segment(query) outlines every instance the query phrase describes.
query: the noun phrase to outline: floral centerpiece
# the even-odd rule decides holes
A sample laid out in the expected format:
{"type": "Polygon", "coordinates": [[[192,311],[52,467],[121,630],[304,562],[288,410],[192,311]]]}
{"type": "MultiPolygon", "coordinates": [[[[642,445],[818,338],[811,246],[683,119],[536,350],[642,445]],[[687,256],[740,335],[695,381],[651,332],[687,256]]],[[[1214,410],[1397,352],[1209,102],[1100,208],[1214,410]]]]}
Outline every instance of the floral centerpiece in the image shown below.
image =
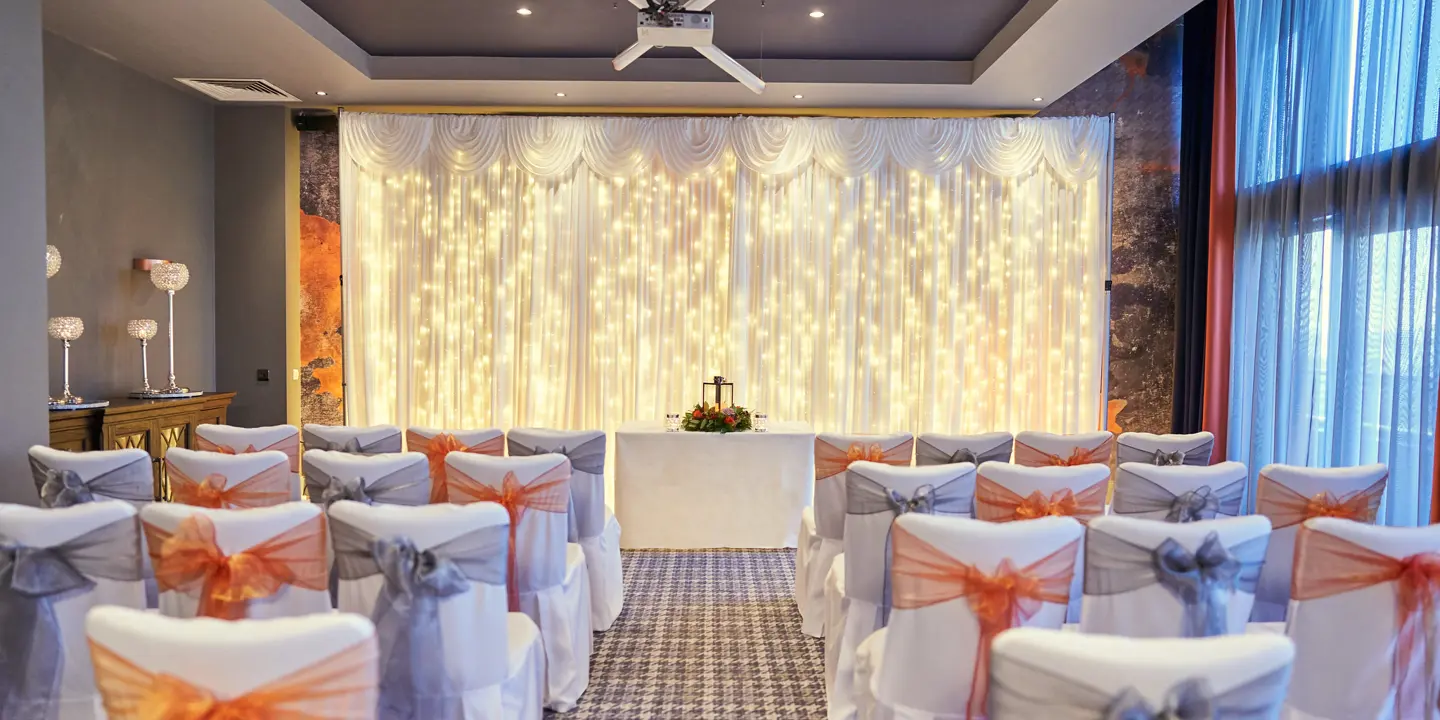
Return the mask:
{"type": "Polygon", "coordinates": [[[725,433],[752,430],[751,411],[742,406],[734,405],[721,409],[718,405],[697,404],[684,419],[683,430],[697,432],[725,433]]]}

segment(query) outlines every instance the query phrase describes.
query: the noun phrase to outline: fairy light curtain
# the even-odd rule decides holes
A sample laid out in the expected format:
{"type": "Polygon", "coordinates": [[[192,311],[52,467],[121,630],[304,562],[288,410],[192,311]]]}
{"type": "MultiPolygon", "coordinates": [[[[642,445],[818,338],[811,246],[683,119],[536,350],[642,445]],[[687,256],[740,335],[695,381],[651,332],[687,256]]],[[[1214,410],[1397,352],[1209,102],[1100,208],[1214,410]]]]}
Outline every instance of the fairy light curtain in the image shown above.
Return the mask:
{"type": "Polygon", "coordinates": [[[443,427],[518,426],[613,429],[630,419],[659,419],[697,403],[702,380],[721,373],[735,381],[737,403],[829,431],[1090,430],[1102,419],[1107,351],[1111,124],[1108,118],[992,119],[606,118],[348,114],[341,115],[342,230],[348,421],[443,427]]]}

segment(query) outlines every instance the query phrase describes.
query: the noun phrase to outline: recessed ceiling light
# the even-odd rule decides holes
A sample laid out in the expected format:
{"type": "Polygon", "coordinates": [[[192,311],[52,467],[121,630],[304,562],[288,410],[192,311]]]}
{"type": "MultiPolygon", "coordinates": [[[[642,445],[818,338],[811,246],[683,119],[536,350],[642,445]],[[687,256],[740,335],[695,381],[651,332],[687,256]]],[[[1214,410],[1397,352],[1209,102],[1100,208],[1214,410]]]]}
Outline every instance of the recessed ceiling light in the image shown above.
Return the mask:
{"type": "Polygon", "coordinates": [[[318,96],[326,96],[328,93],[325,91],[321,90],[317,90],[315,94],[318,96]]]}
{"type": "Polygon", "coordinates": [[[1035,102],[1042,102],[1044,98],[1040,97],[1036,97],[1032,99],[1035,102]]]}
{"type": "Polygon", "coordinates": [[[817,9],[809,13],[809,16],[816,19],[823,18],[826,14],[822,11],[817,9]]]}
{"type": "Polygon", "coordinates": [[[801,94],[795,94],[793,97],[798,100],[799,99],[803,99],[805,95],[801,94]]]}
{"type": "Polygon", "coordinates": [[[524,16],[528,16],[532,14],[532,11],[526,7],[522,6],[516,10],[517,14],[524,16]]]}
{"type": "Polygon", "coordinates": [[[566,93],[562,92],[558,92],[554,94],[556,95],[554,96],[561,98],[566,97],[566,93]]]}

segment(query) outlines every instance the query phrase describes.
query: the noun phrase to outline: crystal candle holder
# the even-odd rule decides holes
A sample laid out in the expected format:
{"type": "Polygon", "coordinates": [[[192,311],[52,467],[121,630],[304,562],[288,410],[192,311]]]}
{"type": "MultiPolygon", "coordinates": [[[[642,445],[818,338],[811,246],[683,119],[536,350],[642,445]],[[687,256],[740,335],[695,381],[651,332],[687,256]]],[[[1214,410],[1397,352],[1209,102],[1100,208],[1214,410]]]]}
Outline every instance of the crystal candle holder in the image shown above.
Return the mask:
{"type": "Polygon", "coordinates": [[[158,325],[156,321],[151,319],[137,319],[128,321],[127,326],[127,333],[130,337],[139,340],[142,353],[142,379],[143,385],[142,389],[132,394],[132,396],[148,396],[158,394],[150,386],[148,380],[148,341],[154,338],[158,331],[158,325]]]}
{"type": "Polygon", "coordinates": [[[768,415],[765,413],[761,413],[757,412],[752,414],[752,427],[755,432],[762,433],[767,432],[768,424],[768,415]]]}
{"type": "Polygon", "coordinates": [[[665,427],[667,432],[678,432],[681,427],[681,415],[678,413],[668,413],[666,416],[666,420],[665,427]]]}
{"type": "Polygon", "coordinates": [[[65,316],[50,318],[47,327],[48,334],[53,338],[63,340],[63,393],[61,397],[50,401],[54,405],[72,405],[84,403],[83,398],[74,395],[70,392],[69,373],[69,354],[71,342],[78,339],[83,334],[84,328],[83,321],[77,317],[65,316]]]}
{"type": "Polygon", "coordinates": [[[169,373],[169,386],[159,391],[160,394],[173,395],[188,393],[188,388],[178,386],[175,379],[174,350],[174,298],[175,292],[182,289],[188,284],[189,276],[188,267],[180,263],[167,262],[153,266],[150,271],[152,283],[155,287],[167,293],[168,309],[169,373]]]}
{"type": "Polygon", "coordinates": [[[46,244],[46,278],[48,279],[57,274],[61,267],[62,258],[58,249],[53,245],[46,244]]]}

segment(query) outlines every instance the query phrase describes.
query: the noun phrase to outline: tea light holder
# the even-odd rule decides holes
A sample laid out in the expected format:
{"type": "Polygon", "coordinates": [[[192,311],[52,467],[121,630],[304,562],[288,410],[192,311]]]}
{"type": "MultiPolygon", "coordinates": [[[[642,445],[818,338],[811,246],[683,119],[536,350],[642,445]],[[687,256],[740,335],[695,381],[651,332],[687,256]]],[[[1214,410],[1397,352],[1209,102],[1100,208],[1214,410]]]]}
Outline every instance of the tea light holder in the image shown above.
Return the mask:
{"type": "Polygon", "coordinates": [[[754,432],[761,433],[767,432],[768,422],[768,414],[757,412],[752,414],[752,428],[754,432]]]}
{"type": "Polygon", "coordinates": [[[130,393],[131,398],[148,398],[156,396],[159,392],[151,388],[148,379],[148,341],[154,338],[158,331],[158,323],[151,319],[128,320],[127,327],[127,333],[130,337],[139,340],[142,357],[142,378],[143,386],[141,390],[130,393]]]}
{"type": "Polygon", "coordinates": [[[69,358],[71,342],[78,339],[83,334],[84,326],[82,319],[77,317],[64,316],[50,318],[48,323],[47,330],[50,337],[63,341],[63,393],[59,399],[54,398],[50,399],[51,407],[80,405],[84,403],[83,398],[72,394],[70,390],[69,375],[69,358]]]}
{"type": "Polygon", "coordinates": [[[665,426],[666,432],[679,432],[681,428],[681,415],[678,413],[666,413],[665,426]]]}

